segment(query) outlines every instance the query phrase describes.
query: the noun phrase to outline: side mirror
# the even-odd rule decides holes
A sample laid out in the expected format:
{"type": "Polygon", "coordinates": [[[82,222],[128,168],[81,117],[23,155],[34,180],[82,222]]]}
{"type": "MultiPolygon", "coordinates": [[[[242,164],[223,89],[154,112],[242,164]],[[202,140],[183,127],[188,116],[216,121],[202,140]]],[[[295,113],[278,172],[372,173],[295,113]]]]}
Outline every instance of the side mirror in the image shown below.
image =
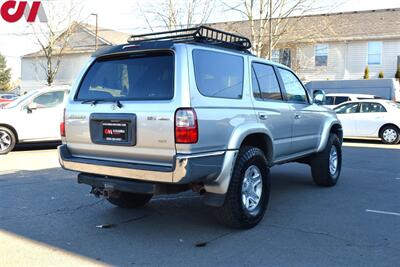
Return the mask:
{"type": "Polygon", "coordinates": [[[313,102],[318,105],[323,105],[325,103],[326,95],[324,91],[322,90],[317,90],[313,92],[313,102]]]}
{"type": "Polygon", "coordinates": [[[28,106],[28,111],[32,111],[38,109],[38,107],[37,103],[32,102],[32,104],[31,102],[28,106]]]}

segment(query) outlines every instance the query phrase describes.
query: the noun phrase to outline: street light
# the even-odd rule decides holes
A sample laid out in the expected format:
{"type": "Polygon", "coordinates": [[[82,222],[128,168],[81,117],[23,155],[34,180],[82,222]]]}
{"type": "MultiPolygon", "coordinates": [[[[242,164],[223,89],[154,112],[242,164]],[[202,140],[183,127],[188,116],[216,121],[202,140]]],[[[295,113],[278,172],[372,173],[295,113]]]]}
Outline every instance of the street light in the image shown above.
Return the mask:
{"type": "Polygon", "coordinates": [[[96,13],[92,13],[89,15],[94,16],[95,16],[96,20],[95,27],[95,50],[99,49],[98,48],[98,14],[96,13]]]}

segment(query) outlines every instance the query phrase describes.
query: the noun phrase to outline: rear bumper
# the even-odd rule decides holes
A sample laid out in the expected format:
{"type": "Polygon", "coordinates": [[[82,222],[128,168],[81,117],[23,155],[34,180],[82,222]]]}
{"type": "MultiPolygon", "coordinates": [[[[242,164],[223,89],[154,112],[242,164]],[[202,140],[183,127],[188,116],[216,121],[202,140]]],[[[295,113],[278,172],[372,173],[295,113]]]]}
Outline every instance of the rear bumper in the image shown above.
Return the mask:
{"type": "Polygon", "coordinates": [[[185,155],[176,155],[173,166],[169,167],[164,166],[150,165],[131,163],[110,161],[73,157],[65,144],[58,147],[59,161],[62,167],[69,170],[92,174],[114,177],[152,182],[172,183],[181,184],[186,184],[194,182],[210,182],[215,180],[221,172],[226,151],[219,151],[210,153],[206,153],[185,155]]]}

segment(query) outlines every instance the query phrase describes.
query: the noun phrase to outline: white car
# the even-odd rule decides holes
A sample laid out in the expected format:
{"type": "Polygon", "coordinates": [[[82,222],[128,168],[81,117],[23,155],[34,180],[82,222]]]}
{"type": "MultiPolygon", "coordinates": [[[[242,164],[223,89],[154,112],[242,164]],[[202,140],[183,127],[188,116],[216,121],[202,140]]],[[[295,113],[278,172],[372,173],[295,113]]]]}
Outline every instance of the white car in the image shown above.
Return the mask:
{"type": "Polygon", "coordinates": [[[344,138],[380,138],[384,144],[395,144],[399,143],[400,137],[400,104],[392,101],[384,100],[364,100],[347,102],[340,105],[334,109],[343,126],[344,138]]]}
{"type": "Polygon", "coordinates": [[[0,155],[9,153],[17,143],[34,142],[57,141],[61,140],[59,127],[62,120],[64,107],[63,103],[65,98],[69,91],[69,87],[48,87],[48,88],[32,91],[18,98],[0,109],[0,155]]]}
{"type": "Polygon", "coordinates": [[[369,99],[381,99],[381,97],[373,95],[365,94],[353,94],[337,93],[334,93],[330,94],[326,94],[325,103],[324,101],[324,106],[332,109],[345,102],[369,99]]]}

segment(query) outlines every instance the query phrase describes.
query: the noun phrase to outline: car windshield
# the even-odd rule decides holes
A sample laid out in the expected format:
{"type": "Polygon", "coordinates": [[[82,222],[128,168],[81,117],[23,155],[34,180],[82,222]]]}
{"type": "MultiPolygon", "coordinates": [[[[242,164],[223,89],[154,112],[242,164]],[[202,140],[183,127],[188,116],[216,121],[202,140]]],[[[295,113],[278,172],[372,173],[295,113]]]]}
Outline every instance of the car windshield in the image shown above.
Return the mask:
{"type": "Polygon", "coordinates": [[[3,109],[8,109],[13,108],[18,106],[26,100],[32,96],[37,93],[37,90],[35,90],[28,92],[28,93],[17,98],[12,102],[4,106],[3,109]]]}
{"type": "Polygon", "coordinates": [[[398,109],[400,109],[400,102],[389,102],[390,105],[398,109]]]}

